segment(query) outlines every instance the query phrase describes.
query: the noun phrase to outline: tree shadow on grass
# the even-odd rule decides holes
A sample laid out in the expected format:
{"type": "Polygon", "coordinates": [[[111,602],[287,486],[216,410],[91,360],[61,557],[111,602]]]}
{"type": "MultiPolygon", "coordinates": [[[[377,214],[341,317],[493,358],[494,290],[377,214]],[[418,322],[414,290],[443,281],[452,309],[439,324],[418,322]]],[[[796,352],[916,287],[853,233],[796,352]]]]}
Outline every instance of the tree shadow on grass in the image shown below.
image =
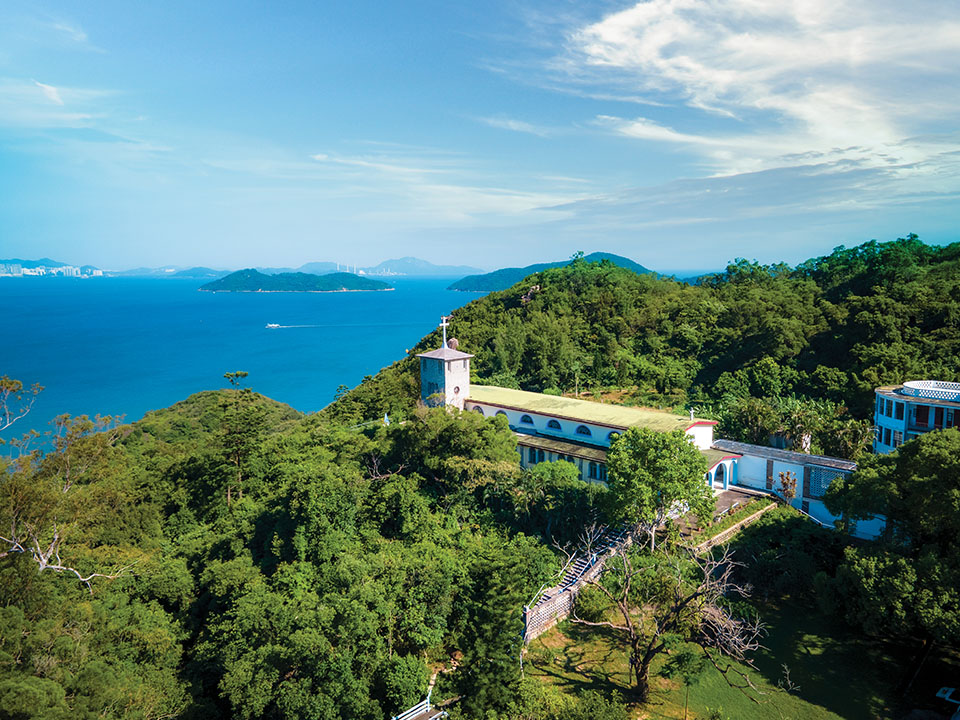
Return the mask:
{"type": "Polygon", "coordinates": [[[815,610],[798,604],[791,603],[781,606],[763,606],[761,615],[768,628],[768,635],[764,641],[765,649],[754,656],[756,670],[774,686],[784,678],[784,665],[789,669],[790,679],[798,688],[794,693],[807,702],[818,705],[848,720],[872,720],[878,717],[889,717],[896,702],[894,691],[900,682],[913,650],[905,644],[867,637],[857,633],[815,610]]]}

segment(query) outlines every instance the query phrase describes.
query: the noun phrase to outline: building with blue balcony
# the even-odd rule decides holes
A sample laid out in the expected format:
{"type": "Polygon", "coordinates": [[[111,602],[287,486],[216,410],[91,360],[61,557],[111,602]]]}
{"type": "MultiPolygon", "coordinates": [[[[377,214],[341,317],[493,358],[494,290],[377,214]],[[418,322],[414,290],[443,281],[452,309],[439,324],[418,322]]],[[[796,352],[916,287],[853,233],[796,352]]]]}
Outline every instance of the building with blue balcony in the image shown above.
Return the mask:
{"type": "Polygon", "coordinates": [[[960,426],[960,383],[930,380],[905,382],[901,385],[879,387],[875,389],[875,429],[874,452],[879,454],[890,453],[904,443],[922,434],[934,430],[960,426]]]}

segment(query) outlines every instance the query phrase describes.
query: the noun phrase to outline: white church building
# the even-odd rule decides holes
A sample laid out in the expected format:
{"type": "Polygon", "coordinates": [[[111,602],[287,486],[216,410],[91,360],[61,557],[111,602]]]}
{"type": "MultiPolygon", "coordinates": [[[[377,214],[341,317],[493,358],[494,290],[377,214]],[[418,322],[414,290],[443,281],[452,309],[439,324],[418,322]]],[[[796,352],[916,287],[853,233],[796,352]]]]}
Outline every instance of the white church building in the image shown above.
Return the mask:
{"type": "MultiPolygon", "coordinates": [[[[576,465],[581,479],[588,481],[605,481],[607,477],[606,452],[618,434],[631,427],[643,427],[662,432],[682,430],[706,458],[708,467],[704,480],[717,492],[737,487],[770,493],[779,490],[781,473],[796,479],[796,495],[791,504],[822,524],[832,527],[837,518],[828,511],[822,500],[827,488],[834,479],[851,474],[857,467],[856,463],[842,459],[790,451],[713,438],[716,421],[679,415],[656,409],[624,406],[486,385],[470,385],[470,354],[460,351],[456,340],[446,340],[447,320],[442,319],[443,347],[420,355],[421,399],[425,405],[442,405],[479,413],[487,417],[504,416],[516,437],[521,466],[528,468],[545,461],[567,461],[576,465]]],[[[884,519],[857,523],[856,536],[876,538],[883,531],[884,519]]]]}

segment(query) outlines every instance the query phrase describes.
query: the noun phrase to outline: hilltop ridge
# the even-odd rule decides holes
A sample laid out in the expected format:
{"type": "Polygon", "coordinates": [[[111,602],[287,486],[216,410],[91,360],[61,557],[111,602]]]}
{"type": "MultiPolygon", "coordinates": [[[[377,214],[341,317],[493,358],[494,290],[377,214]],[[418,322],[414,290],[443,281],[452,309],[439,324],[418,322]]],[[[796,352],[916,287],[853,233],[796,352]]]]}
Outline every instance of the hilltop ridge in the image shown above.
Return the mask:
{"type": "MultiPolygon", "coordinates": [[[[561,267],[569,264],[570,260],[533,264],[523,267],[516,267],[504,268],[487,273],[471,275],[464,277],[450,285],[447,289],[462,291],[497,291],[506,289],[530,275],[551,268],[561,267]]],[[[610,253],[602,252],[595,252],[583,257],[586,262],[597,262],[608,260],[613,264],[640,274],[647,274],[653,271],[628,258],[610,253]]]]}

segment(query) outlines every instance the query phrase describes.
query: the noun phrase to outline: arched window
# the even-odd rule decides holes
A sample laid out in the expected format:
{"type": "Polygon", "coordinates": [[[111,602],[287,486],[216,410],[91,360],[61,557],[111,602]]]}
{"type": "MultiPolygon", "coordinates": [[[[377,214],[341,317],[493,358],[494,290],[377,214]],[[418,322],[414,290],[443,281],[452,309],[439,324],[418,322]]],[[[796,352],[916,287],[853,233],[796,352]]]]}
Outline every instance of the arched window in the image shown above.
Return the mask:
{"type": "Polygon", "coordinates": [[[481,414],[482,415],[484,415],[484,411],[483,411],[482,407],[478,406],[473,407],[475,408],[471,408],[475,411],[481,414]]]}
{"type": "Polygon", "coordinates": [[[591,430],[587,426],[583,425],[579,425],[576,429],[576,434],[585,436],[590,437],[592,434],[591,430]]]}
{"type": "Polygon", "coordinates": [[[608,442],[612,442],[611,443],[619,437],[620,433],[616,431],[612,431],[608,434],[607,438],[608,442]]]}
{"type": "Polygon", "coordinates": [[[551,419],[547,424],[547,428],[554,430],[563,430],[560,424],[556,419],[551,419]]]}
{"type": "Polygon", "coordinates": [[[507,417],[507,413],[501,410],[496,412],[496,416],[502,416],[507,417]]]}
{"type": "Polygon", "coordinates": [[[723,462],[717,466],[715,473],[715,484],[723,485],[725,478],[725,468],[723,462]]]}
{"type": "Polygon", "coordinates": [[[533,425],[534,424],[532,419],[530,416],[525,414],[520,419],[520,423],[525,424],[533,425]]]}

